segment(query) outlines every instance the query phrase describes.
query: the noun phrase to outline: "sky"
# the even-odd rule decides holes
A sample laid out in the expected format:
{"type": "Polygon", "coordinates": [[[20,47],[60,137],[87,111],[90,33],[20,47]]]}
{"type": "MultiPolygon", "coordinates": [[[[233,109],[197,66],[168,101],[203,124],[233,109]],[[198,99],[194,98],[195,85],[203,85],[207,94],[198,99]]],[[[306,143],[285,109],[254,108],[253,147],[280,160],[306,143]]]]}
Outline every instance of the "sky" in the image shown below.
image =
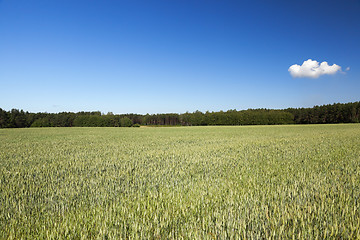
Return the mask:
{"type": "Polygon", "coordinates": [[[324,1],[282,1],[188,0],[50,0],[0,0],[0,108],[7,110],[15,108],[31,112],[95,111],[120,113],[179,113],[199,111],[226,111],[230,109],[267,108],[278,109],[360,101],[360,0],[324,1]]]}

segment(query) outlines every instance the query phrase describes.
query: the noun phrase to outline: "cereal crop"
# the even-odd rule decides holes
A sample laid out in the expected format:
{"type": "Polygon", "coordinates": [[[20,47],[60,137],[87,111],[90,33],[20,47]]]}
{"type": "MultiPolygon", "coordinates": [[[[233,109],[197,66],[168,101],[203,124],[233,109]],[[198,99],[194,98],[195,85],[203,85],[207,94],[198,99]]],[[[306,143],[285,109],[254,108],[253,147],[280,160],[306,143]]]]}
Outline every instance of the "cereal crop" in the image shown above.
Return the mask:
{"type": "Polygon", "coordinates": [[[0,129],[0,239],[330,239],[360,239],[360,124],[340,124],[336,125],[239,126],[234,127],[118,128],[56,128],[0,129]]]}

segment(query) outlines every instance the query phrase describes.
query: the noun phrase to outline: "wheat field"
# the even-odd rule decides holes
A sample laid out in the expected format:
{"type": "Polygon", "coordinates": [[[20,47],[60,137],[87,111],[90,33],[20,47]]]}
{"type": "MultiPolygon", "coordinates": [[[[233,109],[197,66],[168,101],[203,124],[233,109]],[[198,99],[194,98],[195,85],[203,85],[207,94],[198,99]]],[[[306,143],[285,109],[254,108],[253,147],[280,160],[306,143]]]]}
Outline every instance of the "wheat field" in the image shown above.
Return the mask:
{"type": "Polygon", "coordinates": [[[0,239],[324,239],[343,238],[360,240],[360,124],[333,125],[244,126],[230,127],[118,128],[56,128],[0,129],[0,239]]]}

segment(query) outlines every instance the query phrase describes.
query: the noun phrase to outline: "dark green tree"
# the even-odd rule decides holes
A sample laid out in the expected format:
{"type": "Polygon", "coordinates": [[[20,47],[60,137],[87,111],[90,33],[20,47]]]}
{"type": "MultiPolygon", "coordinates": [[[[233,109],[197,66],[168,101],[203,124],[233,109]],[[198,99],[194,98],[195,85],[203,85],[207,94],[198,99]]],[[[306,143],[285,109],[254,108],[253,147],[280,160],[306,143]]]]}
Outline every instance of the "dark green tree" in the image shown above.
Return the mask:
{"type": "Polygon", "coordinates": [[[124,117],[120,119],[120,126],[123,127],[131,127],[133,124],[130,118],[126,117],[124,117]]]}

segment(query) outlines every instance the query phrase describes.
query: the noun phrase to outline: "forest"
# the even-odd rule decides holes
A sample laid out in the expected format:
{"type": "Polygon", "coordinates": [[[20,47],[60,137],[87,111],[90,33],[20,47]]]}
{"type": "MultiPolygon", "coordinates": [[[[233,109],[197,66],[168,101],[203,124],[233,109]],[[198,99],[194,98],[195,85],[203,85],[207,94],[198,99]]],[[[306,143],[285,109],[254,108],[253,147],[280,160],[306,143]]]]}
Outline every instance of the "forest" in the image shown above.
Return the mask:
{"type": "Polygon", "coordinates": [[[110,113],[104,114],[98,111],[92,112],[79,112],[75,113],[71,112],[49,113],[31,113],[26,111],[15,109],[7,111],[0,108],[0,128],[17,128],[40,127],[136,127],[141,125],[160,126],[196,126],[219,125],[269,125],[292,124],[315,124],[338,123],[360,123],[360,101],[349,103],[339,103],[317,106],[310,108],[291,108],[279,110],[269,109],[263,109],[233,110],[214,112],[206,112],[196,111],[192,113],[187,112],[181,114],[175,113],[143,115],[139,114],[116,114],[110,113]]]}

